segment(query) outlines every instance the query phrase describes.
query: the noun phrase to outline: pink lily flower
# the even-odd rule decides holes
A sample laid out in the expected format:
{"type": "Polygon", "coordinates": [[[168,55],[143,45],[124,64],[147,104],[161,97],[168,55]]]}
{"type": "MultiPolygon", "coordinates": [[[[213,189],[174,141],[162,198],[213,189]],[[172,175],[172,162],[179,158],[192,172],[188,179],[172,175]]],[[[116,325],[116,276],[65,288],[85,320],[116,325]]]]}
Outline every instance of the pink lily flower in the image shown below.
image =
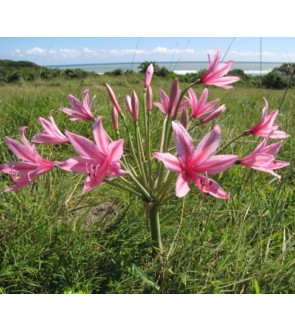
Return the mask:
{"type": "MultiPolygon", "coordinates": [[[[168,96],[165,92],[165,91],[161,89],[160,94],[160,98],[161,102],[154,102],[154,105],[159,108],[159,109],[163,114],[167,116],[169,111],[170,111],[170,116],[173,117],[175,113],[175,109],[179,98],[181,93],[181,91],[178,87],[178,82],[176,79],[172,84],[169,98],[168,96]]],[[[187,106],[188,102],[188,100],[182,100],[180,104],[178,109],[178,113],[179,113],[187,106]]]]}
{"type": "Polygon", "coordinates": [[[72,106],[72,109],[68,108],[62,108],[61,111],[71,116],[70,119],[71,121],[92,120],[94,119],[94,117],[91,110],[93,102],[95,98],[95,95],[93,98],[91,103],[89,99],[89,93],[88,95],[89,90],[85,90],[84,89],[82,102],[77,99],[76,97],[71,94],[68,97],[69,100],[72,106]]]}
{"type": "Polygon", "coordinates": [[[120,114],[122,113],[122,110],[112,89],[108,84],[106,84],[106,88],[109,95],[109,97],[113,105],[116,109],[119,115],[120,114]]]}
{"type": "MultiPolygon", "coordinates": [[[[199,101],[196,94],[192,88],[191,87],[188,91],[188,96],[189,94],[188,100],[191,107],[192,113],[192,117],[195,118],[200,118],[200,117],[209,113],[214,112],[213,110],[215,105],[220,101],[220,99],[212,100],[214,101],[207,102],[208,94],[208,90],[206,87],[203,91],[201,95],[199,101]]],[[[225,107],[226,106],[222,105],[224,109],[225,111],[225,107]]],[[[221,113],[220,111],[219,114],[221,113]]]]}
{"type": "Polygon", "coordinates": [[[277,130],[279,127],[279,125],[274,125],[274,122],[277,116],[279,111],[278,110],[274,111],[269,114],[267,114],[269,105],[266,99],[267,98],[263,98],[265,102],[265,106],[262,111],[262,116],[260,120],[257,125],[252,128],[249,132],[250,133],[255,136],[262,137],[267,137],[277,139],[283,139],[289,137],[289,135],[283,131],[277,130]]]}
{"type": "Polygon", "coordinates": [[[14,185],[9,188],[5,189],[4,192],[10,192],[21,188],[29,184],[39,176],[50,171],[55,165],[55,163],[44,159],[41,157],[35,148],[35,146],[30,144],[24,134],[26,127],[22,127],[19,134],[23,144],[9,137],[5,137],[5,141],[8,147],[14,155],[18,157],[22,161],[18,162],[13,162],[7,163],[0,165],[0,172],[10,174],[13,181],[14,185]]]}
{"type": "Polygon", "coordinates": [[[154,68],[152,62],[147,68],[146,72],[145,73],[144,84],[144,88],[146,88],[150,86],[151,82],[154,72],[154,68]]]}
{"type": "Polygon", "coordinates": [[[70,158],[66,161],[57,163],[56,165],[63,170],[80,173],[85,173],[89,176],[85,179],[83,191],[88,191],[100,185],[106,177],[114,178],[128,174],[128,172],[121,169],[120,162],[119,162],[123,154],[123,148],[124,140],[120,139],[116,141],[111,142],[102,125],[102,119],[100,115],[96,120],[93,126],[93,134],[95,143],[84,137],[70,132],[66,132],[67,137],[75,150],[80,156],[70,158]]]}
{"type": "Polygon", "coordinates": [[[32,140],[33,143],[42,144],[64,144],[68,142],[68,138],[64,135],[62,133],[58,128],[52,116],[49,116],[49,121],[41,117],[39,117],[39,121],[44,129],[44,133],[39,133],[34,136],[32,140]]]}
{"type": "Polygon", "coordinates": [[[228,84],[233,83],[240,80],[240,78],[236,76],[225,76],[229,71],[233,65],[233,61],[229,61],[222,63],[218,63],[221,55],[221,53],[219,49],[217,49],[216,53],[212,61],[211,60],[210,55],[208,55],[208,59],[209,67],[208,69],[202,77],[201,82],[207,85],[213,85],[224,88],[225,89],[229,89],[234,87],[228,84]]]}
{"type": "Polygon", "coordinates": [[[177,197],[184,197],[190,190],[189,184],[191,181],[197,186],[200,191],[222,199],[229,199],[229,195],[222,189],[218,183],[208,178],[207,174],[215,174],[227,170],[237,159],[237,155],[218,155],[212,156],[218,147],[221,133],[220,126],[216,125],[213,130],[206,134],[194,150],[193,141],[191,137],[184,127],[177,121],[172,121],[172,123],[177,153],[177,157],[169,153],[153,153],[153,157],[163,162],[166,168],[179,174],[176,182],[175,193],[177,197]]]}
{"type": "Polygon", "coordinates": [[[283,142],[278,142],[267,146],[269,138],[264,138],[264,140],[248,155],[242,158],[239,163],[247,167],[260,171],[269,173],[273,175],[278,178],[281,176],[274,172],[273,170],[279,169],[287,166],[291,163],[287,162],[275,160],[275,156],[278,152],[281,147],[283,142]]]}

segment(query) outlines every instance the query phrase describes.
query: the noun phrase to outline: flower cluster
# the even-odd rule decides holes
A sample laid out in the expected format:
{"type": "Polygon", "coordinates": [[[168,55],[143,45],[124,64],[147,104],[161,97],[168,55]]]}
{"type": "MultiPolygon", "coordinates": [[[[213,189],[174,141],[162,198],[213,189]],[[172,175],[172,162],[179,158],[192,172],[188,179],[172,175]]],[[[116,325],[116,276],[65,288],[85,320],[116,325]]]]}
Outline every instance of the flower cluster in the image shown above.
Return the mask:
{"type": "Polygon", "coordinates": [[[193,139],[189,132],[191,124],[200,125],[210,122],[226,111],[225,105],[218,106],[220,99],[208,100],[209,92],[206,86],[198,96],[192,87],[198,84],[212,85],[226,89],[233,88],[230,84],[240,80],[234,76],[226,76],[233,64],[232,60],[220,64],[220,53],[218,49],[213,59],[209,58],[209,68],[200,79],[181,91],[177,80],[173,80],[169,95],[163,90],[160,91],[160,101],[153,102],[153,92],[151,86],[154,71],[152,64],[148,66],[144,79],[144,101],[145,109],[141,113],[139,99],[135,91],[125,98],[125,106],[134,123],[134,135],[130,134],[124,111],[120,105],[112,88],[106,83],[106,89],[112,104],[111,116],[116,140],[112,140],[103,127],[101,116],[94,116],[93,109],[94,96],[90,102],[89,91],[85,90],[81,101],[73,95],[69,95],[70,108],[61,108],[62,112],[68,115],[71,121],[89,120],[93,122],[93,141],[83,136],[67,131],[63,133],[57,126],[52,116],[47,120],[42,117],[38,118],[44,131],[35,135],[31,141],[36,144],[70,144],[77,155],[63,161],[49,161],[42,158],[35,148],[24,135],[25,126],[20,129],[21,143],[9,137],[5,137],[5,142],[13,154],[22,161],[0,164],[0,171],[11,175],[14,185],[4,191],[8,192],[19,189],[56,167],[62,170],[86,174],[83,190],[88,191],[106,182],[116,185],[113,179],[126,175],[128,179],[119,187],[136,194],[146,201],[162,201],[173,179],[170,173],[178,173],[175,188],[175,196],[184,197],[189,192],[191,182],[202,192],[226,200],[231,196],[215,181],[209,176],[225,171],[235,164],[266,172],[278,177],[274,170],[286,167],[290,163],[274,159],[282,145],[282,141],[268,145],[269,139],[283,139],[289,136],[274,123],[279,110],[268,113],[269,106],[266,98],[261,118],[259,122],[240,136],[251,135],[264,138],[253,151],[242,157],[230,154],[215,154],[219,147],[221,134],[221,127],[217,125],[201,139],[195,148],[193,139]],[[153,106],[159,109],[164,116],[160,144],[154,153],[151,149],[151,133],[153,106]],[[119,123],[122,119],[128,140],[120,139],[119,123]],[[176,155],[171,153],[171,137],[173,133],[176,150],[176,155]],[[124,149],[124,144],[128,144],[128,154],[124,149]],[[144,127],[144,136],[141,132],[144,127]]]}

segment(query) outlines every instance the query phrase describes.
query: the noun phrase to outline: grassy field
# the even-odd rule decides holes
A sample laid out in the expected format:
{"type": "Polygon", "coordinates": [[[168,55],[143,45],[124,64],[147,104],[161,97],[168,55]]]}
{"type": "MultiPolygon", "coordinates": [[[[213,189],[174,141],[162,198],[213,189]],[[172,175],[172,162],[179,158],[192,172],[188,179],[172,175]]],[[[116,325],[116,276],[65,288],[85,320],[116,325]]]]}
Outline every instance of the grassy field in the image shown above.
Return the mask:
{"type": "MultiPolygon", "coordinates": [[[[157,284],[159,263],[152,255],[151,242],[140,200],[107,185],[98,188],[82,196],[82,186],[85,176],[61,171],[57,169],[39,178],[31,185],[19,191],[6,194],[1,193],[10,183],[9,176],[0,173],[0,292],[5,293],[295,293],[295,165],[295,90],[289,90],[277,120],[291,137],[285,141],[277,159],[291,162],[290,167],[277,171],[283,176],[280,181],[265,173],[256,172],[240,167],[232,167],[229,171],[214,177],[231,196],[229,201],[219,200],[211,196],[204,197],[194,187],[184,200],[173,197],[161,210],[161,220],[163,241],[168,257],[165,266],[165,272],[161,287],[157,284]]],[[[108,132],[112,133],[110,115],[111,106],[104,86],[105,82],[110,82],[122,106],[125,95],[131,93],[134,88],[140,94],[142,87],[141,77],[100,77],[96,80],[35,82],[31,84],[0,86],[0,164],[13,159],[3,140],[6,135],[18,139],[18,131],[21,126],[28,125],[27,134],[29,138],[41,130],[38,120],[39,116],[47,117],[52,113],[61,130],[66,129],[92,138],[91,125],[85,122],[73,123],[67,121],[67,116],[57,110],[63,106],[69,106],[67,95],[71,93],[80,97],[84,88],[90,88],[90,95],[97,94],[94,110],[104,118],[104,124],[108,132]]],[[[284,91],[265,90],[239,87],[232,90],[209,89],[209,99],[220,98],[228,110],[217,120],[222,129],[222,139],[224,143],[259,121],[264,103],[262,97],[267,97],[271,109],[277,108],[281,101],[284,91]]],[[[62,160],[74,154],[70,147],[40,146],[38,150],[46,159],[62,160]]],[[[248,137],[231,146],[227,153],[234,153],[242,156],[252,150],[258,141],[252,137],[248,137]]],[[[170,82],[156,78],[153,82],[155,100],[159,100],[159,87],[169,90],[170,82]]],[[[194,134],[197,140],[211,128],[212,123],[206,125],[194,134]]],[[[153,135],[153,147],[156,152],[160,128],[155,128],[153,135]]],[[[157,124],[162,114],[155,108],[152,112],[157,124]]]]}

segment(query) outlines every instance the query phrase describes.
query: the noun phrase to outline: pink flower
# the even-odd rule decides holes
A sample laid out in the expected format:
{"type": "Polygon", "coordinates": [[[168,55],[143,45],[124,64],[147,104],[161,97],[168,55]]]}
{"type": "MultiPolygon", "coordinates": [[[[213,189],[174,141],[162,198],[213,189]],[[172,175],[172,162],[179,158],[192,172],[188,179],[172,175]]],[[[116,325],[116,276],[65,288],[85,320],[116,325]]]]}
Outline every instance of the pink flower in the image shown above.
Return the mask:
{"type": "Polygon", "coordinates": [[[144,88],[146,88],[150,86],[154,71],[154,70],[152,62],[147,68],[146,72],[145,73],[144,84],[144,88]]]}
{"type": "Polygon", "coordinates": [[[107,83],[106,85],[107,91],[109,95],[111,101],[113,105],[116,109],[119,115],[120,114],[122,113],[122,110],[112,89],[107,83]]]}
{"type": "Polygon", "coordinates": [[[278,114],[278,110],[274,111],[269,114],[267,114],[269,105],[266,99],[267,98],[263,98],[265,102],[265,106],[262,111],[262,116],[260,120],[257,125],[252,128],[249,132],[250,133],[255,136],[262,137],[267,137],[277,139],[283,139],[289,137],[289,135],[283,131],[277,130],[279,127],[278,125],[274,125],[274,122],[278,114]]]}
{"type": "Polygon", "coordinates": [[[206,174],[214,174],[225,171],[237,160],[237,155],[220,155],[212,156],[218,147],[221,133],[220,126],[216,125],[213,130],[206,134],[194,150],[193,141],[191,137],[184,127],[177,121],[172,121],[172,123],[177,153],[177,157],[169,153],[154,153],[153,157],[163,162],[166,168],[179,174],[176,184],[175,193],[177,197],[183,197],[190,191],[189,184],[191,180],[198,188],[202,192],[207,193],[222,199],[229,199],[229,195],[214,181],[208,178],[206,174]]]}
{"type": "Polygon", "coordinates": [[[202,77],[201,82],[207,85],[213,85],[224,88],[225,89],[229,89],[233,87],[229,84],[237,81],[241,79],[240,78],[235,76],[228,76],[224,77],[229,71],[233,65],[233,61],[229,61],[222,63],[218,63],[220,58],[221,54],[219,49],[217,49],[216,53],[212,61],[211,62],[210,55],[208,55],[209,68],[208,69],[202,77]]]}
{"type": "Polygon", "coordinates": [[[72,106],[72,109],[68,108],[62,108],[61,111],[71,116],[70,120],[73,121],[89,120],[93,120],[95,118],[94,117],[91,110],[93,102],[95,98],[95,95],[93,98],[91,104],[89,98],[89,93],[88,95],[89,90],[84,90],[83,95],[83,99],[81,103],[75,96],[74,96],[70,94],[68,98],[72,106]]]}
{"type": "Polygon", "coordinates": [[[291,163],[287,162],[275,160],[275,156],[278,152],[281,147],[283,142],[278,142],[267,146],[269,138],[264,138],[264,139],[255,149],[255,150],[248,155],[242,158],[239,163],[247,167],[260,171],[269,173],[279,178],[281,177],[276,173],[273,170],[282,168],[287,166],[291,163]]]}
{"type": "Polygon", "coordinates": [[[41,117],[39,117],[39,121],[44,129],[43,133],[39,133],[35,135],[32,139],[33,143],[42,144],[63,144],[68,142],[68,138],[64,135],[61,132],[56,125],[56,124],[52,116],[49,116],[49,121],[41,117]]]}
{"type": "MultiPolygon", "coordinates": [[[[172,84],[170,91],[170,96],[167,95],[164,90],[161,89],[160,94],[160,98],[161,102],[154,102],[154,105],[159,108],[159,109],[164,115],[168,115],[168,112],[172,118],[173,117],[175,113],[175,109],[179,98],[181,93],[181,91],[178,87],[178,82],[176,79],[172,84]]],[[[179,106],[178,113],[179,113],[185,108],[189,101],[185,100],[181,102],[179,106]]]]}
{"type": "Polygon", "coordinates": [[[212,119],[216,117],[222,112],[225,110],[225,106],[223,105],[216,110],[214,110],[214,106],[218,103],[220,99],[212,100],[214,101],[207,102],[208,94],[208,88],[204,89],[201,95],[199,101],[193,89],[191,87],[188,91],[189,98],[188,99],[192,112],[192,117],[195,118],[199,118],[205,115],[207,115],[205,121],[200,121],[203,123],[207,122],[212,119]]]}
{"type": "Polygon", "coordinates": [[[8,147],[12,152],[17,157],[23,161],[19,162],[13,162],[7,163],[0,165],[0,172],[6,173],[11,175],[12,179],[15,184],[11,187],[5,190],[5,192],[10,192],[21,188],[29,184],[39,176],[50,171],[55,165],[55,163],[47,160],[43,159],[36,150],[34,146],[28,141],[24,134],[26,127],[22,127],[19,134],[23,144],[9,137],[5,137],[5,141],[8,147]]]}
{"type": "Polygon", "coordinates": [[[88,191],[100,185],[103,181],[105,177],[109,177],[113,178],[127,174],[129,173],[121,169],[119,160],[120,160],[123,154],[123,147],[124,141],[121,139],[111,142],[102,125],[102,118],[98,117],[93,126],[93,134],[95,143],[84,137],[70,132],[66,132],[70,142],[75,150],[80,156],[70,158],[66,161],[57,163],[56,165],[63,170],[89,174],[85,181],[83,191],[88,191]]]}

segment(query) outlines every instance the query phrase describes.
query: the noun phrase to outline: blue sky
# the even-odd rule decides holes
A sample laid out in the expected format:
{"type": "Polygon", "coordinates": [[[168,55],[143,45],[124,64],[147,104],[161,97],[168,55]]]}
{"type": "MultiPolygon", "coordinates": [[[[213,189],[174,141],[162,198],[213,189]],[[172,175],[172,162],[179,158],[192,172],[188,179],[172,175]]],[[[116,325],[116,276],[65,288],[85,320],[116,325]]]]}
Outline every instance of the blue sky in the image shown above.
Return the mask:
{"type": "MultiPolygon", "coordinates": [[[[28,60],[41,65],[76,64],[104,63],[127,62],[141,62],[145,60],[159,61],[207,61],[207,54],[213,52],[217,46],[224,54],[232,42],[231,47],[226,57],[227,60],[232,59],[236,61],[260,61],[260,38],[256,37],[247,38],[209,37],[200,38],[188,37],[153,37],[149,38],[145,37],[138,38],[125,37],[117,38],[111,37],[87,38],[61,37],[47,38],[43,37],[37,38],[31,38],[27,37],[23,38],[2,37],[0,40],[0,59],[23,60],[28,60]]],[[[295,38],[291,37],[282,38],[266,37],[262,39],[262,60],[265,62],[295,62],[295,38]]]]}

